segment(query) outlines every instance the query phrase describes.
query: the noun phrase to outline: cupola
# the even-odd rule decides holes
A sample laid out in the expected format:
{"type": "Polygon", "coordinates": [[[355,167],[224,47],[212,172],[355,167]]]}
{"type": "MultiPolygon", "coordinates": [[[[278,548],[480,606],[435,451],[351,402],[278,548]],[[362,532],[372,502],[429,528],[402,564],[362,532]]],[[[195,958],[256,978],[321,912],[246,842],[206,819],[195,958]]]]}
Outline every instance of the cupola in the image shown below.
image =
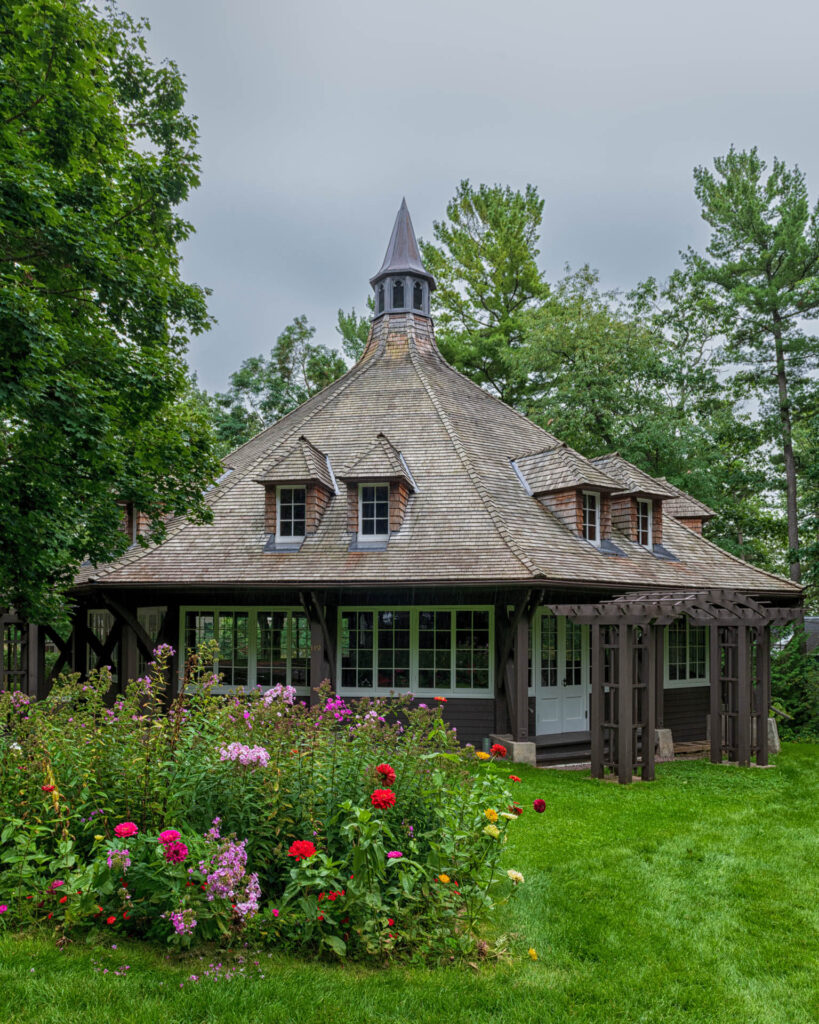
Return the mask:
{"type": "Polygon", "coordinates": [[[430,294],[436,287],[435,279],[424,267],[405,198],[398,212],[382,266],[370,282],[375,292],[374,307],[374,318],[389,313],[410,313],[430,317],[430,294]]]}

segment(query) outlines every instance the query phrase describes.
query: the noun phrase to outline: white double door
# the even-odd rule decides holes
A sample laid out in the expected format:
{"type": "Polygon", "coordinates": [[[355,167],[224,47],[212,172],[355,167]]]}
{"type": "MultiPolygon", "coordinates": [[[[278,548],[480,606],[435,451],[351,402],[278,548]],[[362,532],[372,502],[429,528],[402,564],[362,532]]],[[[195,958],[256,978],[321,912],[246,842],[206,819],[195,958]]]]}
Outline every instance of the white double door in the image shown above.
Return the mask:
{"type": "Polygon", "coordinates": [[[547,612],[542,612],[535,617],[532,626],[532,657],[530,691],[534,690],[535,704],[536,735],[544,735],[589,731],[589,627],[572,624],[564,617],[557,617],[547,612]]]}

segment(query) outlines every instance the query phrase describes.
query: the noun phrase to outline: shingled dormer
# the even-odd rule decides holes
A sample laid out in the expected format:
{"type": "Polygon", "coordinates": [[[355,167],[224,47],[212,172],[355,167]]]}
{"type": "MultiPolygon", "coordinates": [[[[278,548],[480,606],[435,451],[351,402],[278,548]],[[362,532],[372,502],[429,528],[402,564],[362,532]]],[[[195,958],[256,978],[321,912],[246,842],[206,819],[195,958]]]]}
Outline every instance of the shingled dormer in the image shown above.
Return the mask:
{"type": "Polygon", "coordinates": [[[347,467],[339,477],[346,484],[348,497],[348,531],[353,534],[355,547],[384,547],[390,535],[400,530],[411,493],[418,489],[402,455],[389,441],[383,433],[379,433],[373,446],[347,467]]]}
{"type": "Polygon", "coordinates": [[[621,483],[620,489],[612,495],[612,525],[635,543],[651,551],[662,547],[662,517],[663,503],[673,497],[673,493],[665,483],[647,474],[615,452],[590,459],[593,464],[621,483]]]}
{"type": "Polygon", "coordinates": [[[529,493],[537,499],[574,533],[598,547],[611,548],[611,494],[622,486],[618,482],[566,444],[560,443],[551,448],[520,458],[511,464],[529,493]]]}
{"type": "Polygon", "coordinates": [[[672,497],[664,502],[664,506],[666,513],[688,528],[701,536],[703,525],[716,516],[714,510],[669,482],[664,478],[659,478],[660,482],[672,493],[672,497]]]}
{"type": "Polygon", "coordinates": [[[272,463],[256,481],[265,487],[265,531],[271,535],[273,550],[297,550],[306,536],[317,531],[325,510],[336,490],[329,458],[302,436],[281,458],[272,463]]]}

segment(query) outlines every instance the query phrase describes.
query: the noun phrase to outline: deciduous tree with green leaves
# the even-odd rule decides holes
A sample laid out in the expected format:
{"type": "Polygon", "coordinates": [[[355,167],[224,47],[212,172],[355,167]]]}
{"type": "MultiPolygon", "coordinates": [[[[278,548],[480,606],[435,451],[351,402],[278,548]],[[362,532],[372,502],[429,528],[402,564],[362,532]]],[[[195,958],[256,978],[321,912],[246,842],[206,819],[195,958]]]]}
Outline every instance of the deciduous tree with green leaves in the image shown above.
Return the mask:
{"type": "Polygon", "coordinates": [[[689,250],[685,261],[708,287],[710,299],[719,305],[726,359],[738,367],[735,380],[750,393],[760,397],[762,414],[770,423],[784,467],[790,572],[793,581],[801,580],[797,464],[794,448],[794,424],[802,414],[806,397],[815,387],[810,375],[819,365],[819,339],[805,331],[806,323],[819,317],[819,205],[810,206],[804,174],[796,167],[790,168],[775,158],[770,171],[756,149],[737,151],[732,147],[726,155],[715,158],[713,171],[704,167],[695,168],[695,191],[712,234],[704,256],[689,250]]]}
{"type": "Polygon", "coordinates": [[[202,492],[220,468],[212,452],[211,427],[192,393],[184,356],[190,337],[209,327],[204,289],[182,280],[178,247],[193,229],[176,211],[199,181],[196,122],[184,109],[185,83],[174,63],[154,64],[147,54],[144,22],[137,22],[110,4],[103,12],[82,0],[0,0],[0,423],[0,605],[12,605],[34,621],[54,620],[64,612],[62,595],[83,558],[104,562],[126,547],[117,500],[130,501],[151,517],[153,536],[161,537],[166,514],[186,512],[199,521],[208,518],[202,492]]]}

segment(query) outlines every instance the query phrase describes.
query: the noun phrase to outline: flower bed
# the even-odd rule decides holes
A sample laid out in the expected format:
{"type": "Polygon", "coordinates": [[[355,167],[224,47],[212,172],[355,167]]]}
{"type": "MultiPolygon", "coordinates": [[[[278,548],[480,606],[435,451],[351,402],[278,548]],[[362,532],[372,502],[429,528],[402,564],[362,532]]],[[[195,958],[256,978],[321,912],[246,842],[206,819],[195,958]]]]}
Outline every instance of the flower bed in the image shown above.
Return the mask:
{"type": "Polygon", "coordinates": [[[510,793],[514,780],[502,766],[503,748],[481,757],[459,745],[436,707],[416,707],[410,698],[361,700],[350,706],[325,688],[313,708],[298,701],[288,686],[236,697],[213,694],[216,678],[202,667],[213,662],[212,647],[193,659],[181,693],[169,704],[164,701],[170,648],[159,647],[149,676],[130,683],[125,693],[106,703],[111,675],[103,669],[84,682],[64,678],[46,699],[37,703],[19,694],[0,694],[0,902],[0,927],[39,920],[65,933],[115,932],[185,946],[204,940],[233,941],[239,937],[338,956],[437,955],[471,951],[483,939],[493,911],[523,880],[519,872],[499,866],[507,830],[520,812],[510,793]]]}

